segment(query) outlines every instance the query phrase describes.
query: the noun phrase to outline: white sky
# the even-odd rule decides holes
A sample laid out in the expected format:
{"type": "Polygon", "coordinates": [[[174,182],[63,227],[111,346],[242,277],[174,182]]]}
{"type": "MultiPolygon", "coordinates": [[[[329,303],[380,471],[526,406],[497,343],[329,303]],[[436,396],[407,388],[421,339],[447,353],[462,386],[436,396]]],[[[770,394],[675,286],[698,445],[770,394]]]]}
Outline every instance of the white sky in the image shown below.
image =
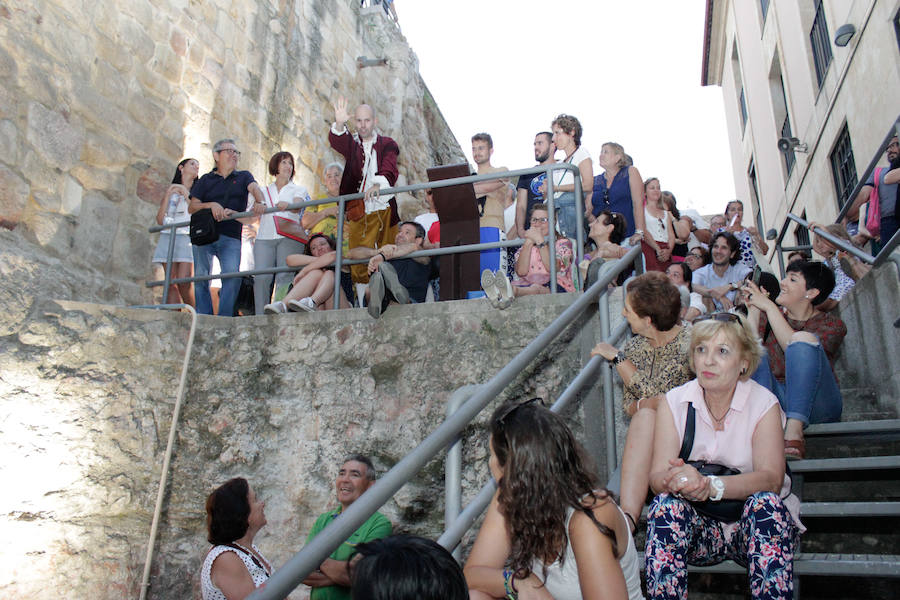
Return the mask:
{"type": "Polygon", "coordinates": [[[595,161],[605,141],[618,141],[632,157],[643,178],[658,176],[663,189],[673,191],[681,208],[696,208],[702,215],[724,211],[727,200],[735,197],[721,87],[700,86],[705,0],[478,0],[399,0],[395,4],[403,33],[420,60],[420,72],[471,163],[471,135],[484,130],[492,135],[495,150],[491,164],[512,169],[534,166],[533,143],[535,133],[550,129],[551,120],[560,112],[577,116],[584,129],[582,144],[592,155],[595,176],[602,171],[595,161]]]}

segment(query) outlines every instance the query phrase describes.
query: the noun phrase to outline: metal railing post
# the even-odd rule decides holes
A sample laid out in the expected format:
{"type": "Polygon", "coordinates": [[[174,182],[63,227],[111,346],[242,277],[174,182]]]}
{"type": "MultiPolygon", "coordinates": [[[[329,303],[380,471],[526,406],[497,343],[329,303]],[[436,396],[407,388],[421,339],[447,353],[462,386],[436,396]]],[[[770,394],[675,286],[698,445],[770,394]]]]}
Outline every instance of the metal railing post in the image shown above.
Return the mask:
{"type": "MultiPolygon", "coordinates": [[[[445,466],[445,528],[450,526],[460,514],[462,499],[462,442],[460,436],[457,434],[448,448],[445,466]]],[[[481,386],[475,385],[468,385],[457,389],[451,396],[446,408],[446,414],[447,418],[451,417],[459,408],[481,386]]],[[[458,549],[450,549],[456,559],[460,560],[460,553],[458,549]]]]}
{"type": "MultiPolygon", "coordinates": [[[[603,398],[605,427],[607,470],[607,479],[617,463],[615,431],[615,415],[613,403],[612,388],[612,364],[606,363],[601,371],[601,382],[603,398]]],[[[610,319],[608,294],[603,292],[598,299],[599,307],[598,311],[600,335],[601,339],[607,339],[610,335],[610,319]]],[[[608,264],[603,264],[598,275],[602,278],[603,271],[609,271],[608,264]]]]}
{"type": "Polygon", "coordinates": [[[173,229],[169,230],[169,241],[167,253],[167,257],[164,276],[165,280],[163,292],[161,300],[161,304],[167,304],[169,288],[171,285],[171,273],[177,229],[173,229]]]}
{"type": "Polygon", "coordinates": [[[551,293],[557,293],[557,274],[556,251],[555,244],[557,232],[556,226],[557,226],[555,211],[555,197],[553,177],[553,169],[554,165],[548,165],[546,171],[547,195],[549,234],[548,246],[550,265],[550,289],[551,293]]]}
{"type": "MultiPolygon", "coordinates": [[[[337,228],[336,232],[337,238],[335,241],[336,247],[336,255],[334,268],[333,305],[334,310],[340,309],[341,274],[343,265],[343,232],[345,224],[345,214],[344,209],[345,205],[345,201],[343,197],[339,197],[338,200],[337,228]]],[[[354,304],[354,298],[352,297],[347,299],[352,308],[354,304]]],[[[351,290],[355,294],[355,290],[351,286],[351,290]]]]}

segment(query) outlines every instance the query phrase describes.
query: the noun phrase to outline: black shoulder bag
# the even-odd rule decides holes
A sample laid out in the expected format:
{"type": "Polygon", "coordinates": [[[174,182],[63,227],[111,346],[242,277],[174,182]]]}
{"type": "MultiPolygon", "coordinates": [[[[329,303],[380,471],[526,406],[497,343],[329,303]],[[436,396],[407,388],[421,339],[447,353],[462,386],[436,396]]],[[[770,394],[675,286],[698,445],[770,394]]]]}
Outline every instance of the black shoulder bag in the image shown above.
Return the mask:
{"type": "MultiPolygon", "coordinates": [[[[692,465],[701,475],[727,476],[740,474],[739,470],[722,465],[703,461],[692,461],[688,460],[693,446],[695,431],[696,412],[692,403],[688,403],[688,409],[686,418],[683,442],[678,456],[687,464],[692,465]]],[[[745,500],[723,499],[715,502],[708,500],[700,502],[696,501],[690,501],[697,512],[720,521],[729,523],[738,521],[741,516],[745,500]]]]}
{"type": "MultiPolygon", "coordinates": [[[[217,222],[212,213],[211,209],[205,208],[194,212],[191,216],[191,221],[189,231],[192,245],[201,246],[213,243],[219,239],[219,234],[217,226],[217,222]]],[[[231,191],[231,186],[226,183],[226,193],[222,205],[226,205],[231,191]]]]}

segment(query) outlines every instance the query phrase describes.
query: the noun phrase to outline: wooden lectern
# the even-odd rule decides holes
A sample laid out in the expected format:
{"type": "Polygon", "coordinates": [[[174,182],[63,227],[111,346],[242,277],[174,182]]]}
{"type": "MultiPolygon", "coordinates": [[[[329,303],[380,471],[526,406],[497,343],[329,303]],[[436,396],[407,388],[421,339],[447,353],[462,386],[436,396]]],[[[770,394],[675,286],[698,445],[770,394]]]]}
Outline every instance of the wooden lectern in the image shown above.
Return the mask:
{"type": "MultiPolygon", "coordinates": [[[[433,189],[433,200],[440,223],[440,243],[442,248],[479,243],[480,239],[479,217],[473,185],[469,183],[433,189]]],[[[480,255],[478,251],[459,254],[445,255],[440,256],[440,300],[466,299],[466,292],[480,290],[480,255]]],[[[426,170],[430,182],[472,175],[467,163],[433,167],[426,170]]]]}

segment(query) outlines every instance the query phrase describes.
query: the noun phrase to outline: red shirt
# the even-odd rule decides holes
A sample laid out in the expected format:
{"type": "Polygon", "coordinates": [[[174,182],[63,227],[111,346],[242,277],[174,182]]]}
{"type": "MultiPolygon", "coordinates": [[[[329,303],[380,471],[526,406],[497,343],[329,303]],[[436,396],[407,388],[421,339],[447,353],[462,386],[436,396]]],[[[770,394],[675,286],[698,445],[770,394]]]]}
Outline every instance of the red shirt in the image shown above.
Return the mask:
{"type": "MultiPolygon", "coordinates": [[[[811,318],[805,321],[794,320],[785,315],[786,322],[796,331],[805,331],[813,334],[819,339],[834,372],[834,361],[841,343],[847,332],[845,324],[838,318],[829,313],[816,311],[811,318]]],[[[783,383],[785,379],[785,358],[784,351],[771,328],[767,333],[768,319],[766,313],[761,313],[759,323],[759,334],[768,353],[771,370],[776,379],[783,383]]]]}

